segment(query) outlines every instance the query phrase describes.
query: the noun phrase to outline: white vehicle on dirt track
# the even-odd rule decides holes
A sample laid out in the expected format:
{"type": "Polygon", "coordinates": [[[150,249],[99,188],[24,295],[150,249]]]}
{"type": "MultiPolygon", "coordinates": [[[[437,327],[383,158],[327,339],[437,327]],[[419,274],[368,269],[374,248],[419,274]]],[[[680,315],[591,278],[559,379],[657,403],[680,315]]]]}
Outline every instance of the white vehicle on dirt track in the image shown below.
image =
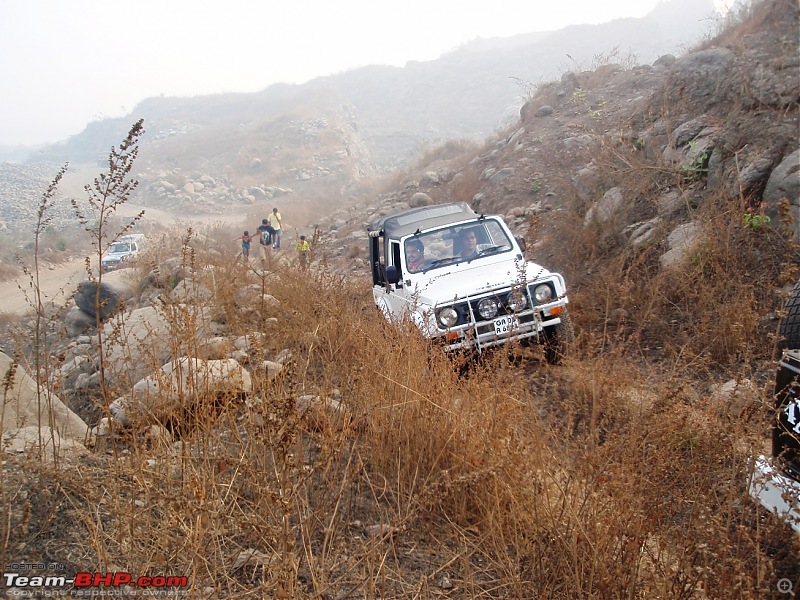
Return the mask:
{"type": "Polygon", "coordinates": [[[104,272],[110,271],[120,267],[122,263],[138,255],[143,248],[145,242],[145,238],[144,234],[129,234],[120,237],[111,244],[101,260],[102,268],[104,272]]]}
{"type": "Polygon", "coordinates": [[[374,301],[389,322],[411,319],[426,337],[440,339],[448,350],[464,349],[477,351],[514,341],[543,343],[548,362],[557,363],[575,337],[567,309],[568,300],[563,277],[525,259],[521,247],[501,217],[477,214],[464,202],[411,209],[378,219],[369,224],[370,252],[374,301]]]}

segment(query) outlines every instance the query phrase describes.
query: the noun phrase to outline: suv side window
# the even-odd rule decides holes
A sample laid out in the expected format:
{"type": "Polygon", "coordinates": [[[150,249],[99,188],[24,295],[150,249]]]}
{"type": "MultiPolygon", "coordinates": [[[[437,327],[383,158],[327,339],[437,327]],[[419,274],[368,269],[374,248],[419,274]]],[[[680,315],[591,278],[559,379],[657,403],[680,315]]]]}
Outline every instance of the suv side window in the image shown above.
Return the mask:
{"type": "Polygon", "coordinates": [[[401,256],[401,251],[400,242],[395,240],[390,240],[390,247],[391,259],[390,263],[396,268],[399,275],[400,282],[402,279],[401,256]]]}
{"type": "Polygon", "coordinates": [[[392,240],[390,244],[390,249],[392,257],[391,263],[399,270],[400,270],[401,253],[400,249],[400,245],[399,241],[392,240]]]}

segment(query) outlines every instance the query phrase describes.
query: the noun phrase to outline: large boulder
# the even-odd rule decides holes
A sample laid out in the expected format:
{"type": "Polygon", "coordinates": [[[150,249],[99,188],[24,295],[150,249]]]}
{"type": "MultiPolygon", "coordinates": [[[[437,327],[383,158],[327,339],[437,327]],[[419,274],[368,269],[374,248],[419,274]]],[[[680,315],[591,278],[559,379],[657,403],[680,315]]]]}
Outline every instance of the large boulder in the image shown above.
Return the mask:
{"type": "Polygon", "coordinates": [[[105,324],[103,330],[105,358],[107,365],[105,372],[108,384],[129,388],[129,387],[173,358],[186,353],[188,349],[196,347],[197,340],[207,339],[207,321],[204,311],[200,308],[187,305],[170,305],[159,308],[149,306],[119,315],[105,324]]]}
{"type": "Polygon", "coordinates": [[[694,103],[696,108],[705,110],[719,102],[721,98],[717,91],[731,76],[731,68],[735,61],[735,55],[733,51],[727,48],[712,48],[705,50],[689,53],[680,58],[670,66],[670,84],[667,88],[667,94],[665,99],[668,104],[674,104],[684,100],[694,103]]]}
{"type": "Polygon", "coordinates": [[[57,433],[59,437],[80,441],[84,440],[88,430],[86,423],[63,403],[56,395],[43,386],[38,386],[31,376],[18,363],[0,351],[0,378],[11,383],[0,396],[2,400],[0,404],[3,433],[12,433],[27,427],[41,428],[43,437],[50,435],[50,431],[57,433]]]}
{"type": "Polygon", "coordinates": [[[138,292],[138,284],[135,277],[136,270],[128,268],[102,275],[101,281],[95,280],[85,280],[79,284],[74,297],[75,303],[81,311],[94,318],[99,314],[101,322],[105,321],[124,307],[125,301],[130,300],[138,292]]]}
{"type": "Polygon", "coordinates": [[[788,202],[789,214],[792,218],[792,234],[794,243],[800,243],[800,150],[796,150],[787,156],[771,173],[768,180],[762,197],[768,214],[777,227],[779,220],[779,204],[785,198],[788,202]]]}
{"type": "Polygon", "coordinates": [[[133,387],[132,398],[118,398],[110,407],[112,416],[125,426],[141,420],[161,420],[189,415],[195,412],[200,406],[223,405],[234,398],[241,398],[253,390],[251,375],[235,359],[205,360],[197,358],[182,357],[164,365],[154,373],[137,382],[133,387]]]}

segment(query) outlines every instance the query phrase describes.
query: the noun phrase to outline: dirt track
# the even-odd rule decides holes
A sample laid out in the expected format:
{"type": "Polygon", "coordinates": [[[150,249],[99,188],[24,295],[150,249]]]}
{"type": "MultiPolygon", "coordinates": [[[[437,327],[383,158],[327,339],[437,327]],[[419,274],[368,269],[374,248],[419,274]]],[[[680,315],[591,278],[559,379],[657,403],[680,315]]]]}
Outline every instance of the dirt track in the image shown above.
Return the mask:
{"type": "MultiPolygon", "coordinates": [[[[60,265],[50,265],[45,262],[39,273],[39,285],[41,290],[43,303],[52,302],[64,304],[74,291],[79,283],[87,278],[84,257],[76,257],[60,265]]],[[[23,315],[30,311],[35,303],[32,284],[26,277],[22,276],[16,280],[0,282],[0,315],[23,315]]],[[[194,223],[205,223],[224,222],[233,225],[243,221],[244,215],[232,213],[225,215],[192,216],[190,220],[194,223]]],[[[169,213],[147,207],[145,211],[145,220],[152,220],[166,226],[179,223],[179,217],[169,213]]],[[[122,204],[117,211],[117,215],[132,217],[144,209],[139,206],[122,204]]],[[[188,220],[184,218],[180,222],[185,226],[188,220]]],[[[98,272],[95,267],[95,277],[98,272]]]]}
{"type": "MultiPolygon", "coordinates": [[[[85,265],[82,259],[74,259],[63,264],[43,269],[39,276],[39,285],[43,304],[52,301],[63,305],[80,282],[86,278],[85,265]]],[[[0,283],[0,297],[3,301],[0,305],[0,314],[7,315],[22,315],[32,310],[36,302],[32,282],[23,276],[19,279],[0,283]]]]}

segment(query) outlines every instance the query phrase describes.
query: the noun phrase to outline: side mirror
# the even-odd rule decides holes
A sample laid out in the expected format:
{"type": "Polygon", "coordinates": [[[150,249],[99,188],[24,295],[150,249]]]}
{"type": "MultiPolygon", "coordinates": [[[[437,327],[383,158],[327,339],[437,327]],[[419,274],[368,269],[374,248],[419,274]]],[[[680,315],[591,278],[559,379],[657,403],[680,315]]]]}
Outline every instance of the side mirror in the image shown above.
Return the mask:
{"type": "Polygon", "coordinates": [[[400,280],[400,273],[396,266],[392,265],[386,266],[386,279],[389,284],[397,284],[400,280]]]}
{"type": "Polygon", "coordinates": [[[526,247],[526,242],[525,238],[519,237],[515,238],[522,251],[525,252],[527,248],[526,247]]]}

